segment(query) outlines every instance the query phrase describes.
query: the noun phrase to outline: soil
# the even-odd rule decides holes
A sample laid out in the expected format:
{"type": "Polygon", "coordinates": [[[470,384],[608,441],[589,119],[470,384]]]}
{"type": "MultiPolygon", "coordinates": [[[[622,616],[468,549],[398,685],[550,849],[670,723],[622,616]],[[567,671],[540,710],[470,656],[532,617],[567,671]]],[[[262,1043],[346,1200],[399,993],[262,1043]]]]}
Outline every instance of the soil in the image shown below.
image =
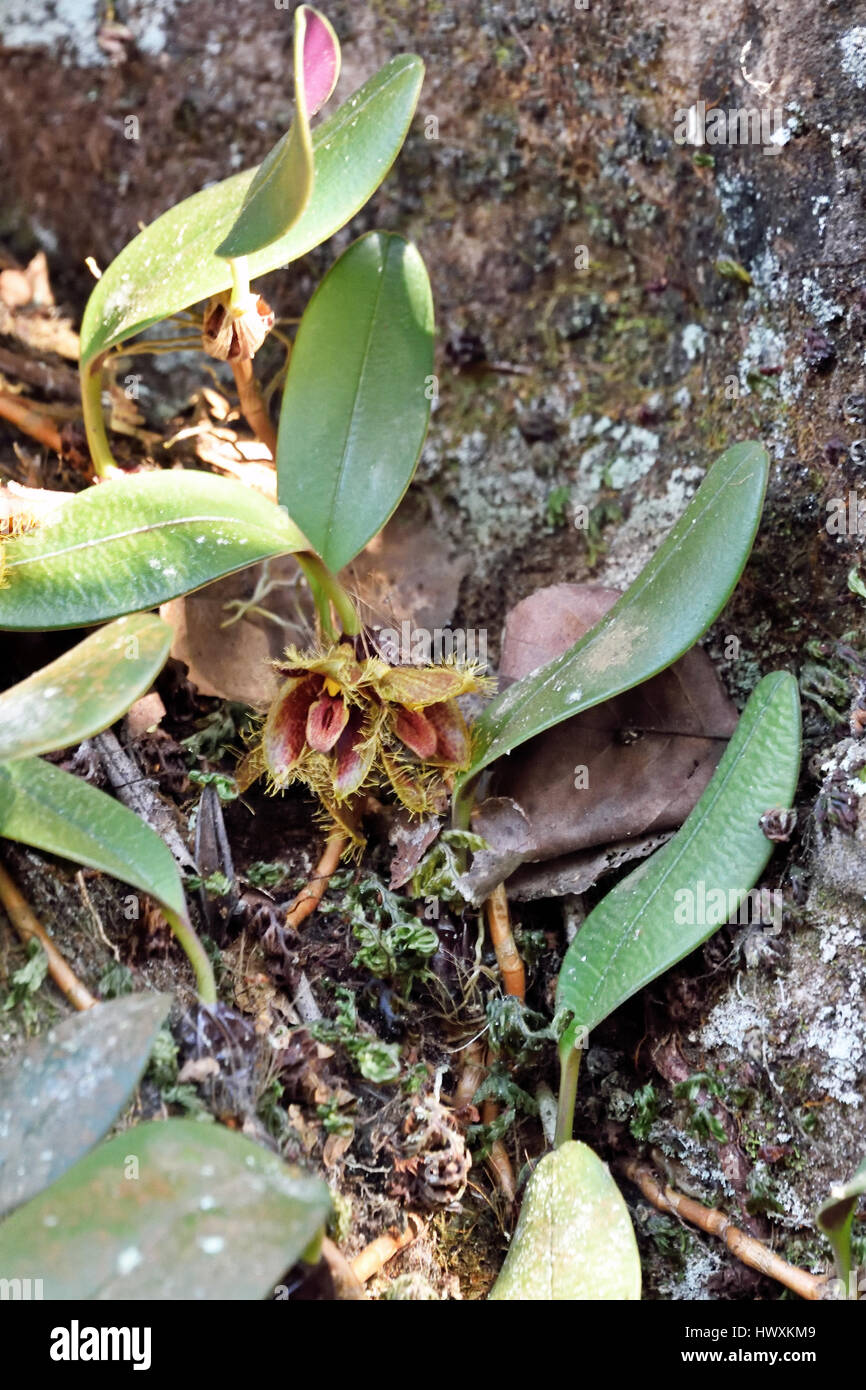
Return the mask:
{"type": "MultiPolygon", "coordinates": [[[[354,235],[378,225],[415,238],[430,270],[438,321],[438,400],[412,499],[446,546],[465,556],[452,622],[483,633],[494,665],[505,611],[542,584],[587,581],[621,589],[632,581],[727,443],[761,437],[773,458],[768,499],[754,552],[736,594],[703,643],[739,709],[765,671],[791,669],[803,693],[805,747],[795,835],[776,851],[762,885],[783,892],[785,922],[778,936],[732,925],[600,1027],[586,1056],[575,1130],[610,1161],[648,1151],[681,1190],[723,1209],[797,1265],[825,1272],[829,1254],[814,1225],[815,1204],[862,1159],[866,1129],[866,806],[849,712],[865,701],[866,609],[847,577],[863,560],[863,535],[828,530],[834,502],[857,490],[866,457],[866,116],[866,6],[858,3],[765,4],[593,2],[336,0],[327,9],[344,45],[340,99],[393,53],[419,51],[428,67],[418,115],[396,166],[375,198],[331,243],[261,285],[280,315],[300,314],[321,274],[354,235]],[[674,138],[683,111],[702,99],[709,107],[772,109],[769,143],[690,146],[674,138]]],[[[476,923],[443,913],[434,975],[401,1002],[360,966],[342,900],[351,879],[388,872],[382,841],[295,938],[268,929],[316,861],[322,839],[301,795],[272,799],[257,789],[224,809],[241,899],[223,937],[222,996],[272,1039],[293,1023],[302,974],[328,1016],[339,984],[356,989],[361,1028],[401,1045],[403,1085],[380,1086],[357,1075],[343,1049],[310,1042],[253,1069],[244,1099],[190,1087],[185,1104],[234,1109],[289,1156],[321,1165],[338,1197],[336,1236],[350,1255],[409,1210],[424,1208],[426,1233],[391,1263],[373,1291],[399,1297],[483,1298],[499,1266],[514,1219],[479,1162],[465,1177],[466,1124],[441,1105],[455,1088],[463,1045],[482,1025],[491,961],[455,1011],[449,1000],[471,980],[476,923]],[[420,1123],[444,1178],[434,1202],[406,1169],[407,1128],[420,1123]],[[248,883],[251,864],[281,860],[288,869],[270,904],[248,883]]],[[[131,37],[100,46],[97,0],[58,7],[16,6],[0,22],[2,245],[20,264],[44,249],[59,305],[77,321],[91,284],[85,257],[105,266],[138,228],[181,197],[259,159],[284,129],[289,108],[287,13],[251,0],[135,0],[115,6],[131,37]],[[127,116],[138,117],[138,139],[123,138],[127,116]]],[[[153,914],[127,921],[122,888],[89,875],[84,898],[74,868],[16,849],[9,861],[75,970],[99,994],[116,953],[136,982],[175,990],[175,1032],[192,1000],[185,963],[153,914]]],[[[715,1241],[662,1216],[628,1187],[649,1298],[777,1299],[779,1287],[739,1265],[715,1241]]],[[[159,685],[167,709],[160,746],[138,745],[141,762],[185,818],[199,799],[180,742],[225,706],[197,694],[174,665],[159,685]]],[[[529,1003],[547,1017],[568,927],[595,898],[514,906],[530,974],[529,1003]]],[[[192,396],[213,379],[200,357],[142,358],[141,413],[158,441],[189,421],[192,396]]],[[[8,476],[58,486],[34,444],[0,427],[0,466],[8,476]]],[[[13,1008],[0,1024],[0,1055],[13,1053],[26,1032],[68,1008],[47,985],[26,1021],[13,1008]]],[[[538,1120],[521,1115],[505,1136],[516,1170],[544,1149],[538,1120]]],[[[553,1047],[515,1064],[521,1088],[557,1083],[553,1047]]],[[[44,661],[52,641],[7,641],[16,678],[44,661]]],[[[0,983],[24,958],[11,933],[0,930],[0,983]]],[[[137,1102],[145,1114],[174,1109],[151,1080],[137,1102]]],[[[232,767],[218,750],[192,767],[232,767]]]]}

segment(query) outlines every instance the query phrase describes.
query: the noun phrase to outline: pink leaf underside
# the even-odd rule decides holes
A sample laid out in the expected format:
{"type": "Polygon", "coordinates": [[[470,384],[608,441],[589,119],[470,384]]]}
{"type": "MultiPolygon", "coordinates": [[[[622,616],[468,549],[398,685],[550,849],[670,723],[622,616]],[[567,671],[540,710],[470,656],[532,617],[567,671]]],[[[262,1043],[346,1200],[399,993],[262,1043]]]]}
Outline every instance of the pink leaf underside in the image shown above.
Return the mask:
{"type": "Polygon", "coordinates": [[[313,117],[328,99],[336,84],[339,68],[339,52],[331,32],[318,13],[308,7],[306,11],[306,22],[304,38],[303,61],[304,84],[308,116],[313,117]]]}
{"type": "Polygon", "coordinates": [[[425,711],[426,718],[433,725],[437,738],[436,755],[439,760],[460,767],[468,766],[471,748],[469,732],[461,711],[455,702],[448,701],[428,706],[425,711]]]}
{"type": "Polygon", "coordinates": [[[336,749],[336,773],[334,779],[335,791],[344,797],[358,790],[366,777],[370,767],[374,751],[373,747],[363,748],[364,741],[362,728],[363,720],[361,711],[354,707],[350,712],[348,721],[338,741],[336,749]]]}
{"type": "Polygon", "coordinates": [[[320,678],[305,676],[290,679],[284,686],[267,719],[263,733],[263,751],[266,764],[270,772],[275,775],[288,771],[299,758],[306,744],[306,727],[309,708],[321,687],[320,678]]]}
{"type": "Polygon", "coordinates": [[[348,721],[349,711],[341,695],[332,696],[323,692],[309,707],[306,723],[306,740],[312,750],[323,753],[330,752],[336,744],[348,721]]]}
{"type": "Polygon", "coordinates": [[[412,711],[398,707],[393,714],[393,729],[399,739],[421,759],[431,758],[437,750],[437,731],[425,715],[418,711],[412,711]]]}

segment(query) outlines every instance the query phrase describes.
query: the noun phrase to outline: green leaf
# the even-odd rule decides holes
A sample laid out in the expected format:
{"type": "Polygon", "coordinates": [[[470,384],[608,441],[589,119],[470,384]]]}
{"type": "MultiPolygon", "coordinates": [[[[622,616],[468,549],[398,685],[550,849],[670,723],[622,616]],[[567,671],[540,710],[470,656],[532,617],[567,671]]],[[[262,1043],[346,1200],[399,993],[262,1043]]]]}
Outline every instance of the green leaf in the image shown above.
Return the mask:
{"type": "Polygon", "coordinates": [[[427,387],[433,365],[433,307],[427,272],[416,248],[397,235],[375,232],[361,237],[337,261],[311,299],[298,330],[283,397],[277,450],[278,496],[332,571],[348,563],[383,526],[409,485],[424,440],[430,411],[427,387]]]}
{"type": "Polygon", "coordinates": [[[683,515],[636,580],[602,620],[564,654],[513,685],[489,705],[473,728],[474,752],[471,768],[459,779],[455,793],[455,814],[460,824],[468,818],[469,784],[484,767],[535,735],[646,680],[673,663],[691,647],[721,611],[742,572],[758,527],[768,472],[768,455],[759,443],[732,446],[715,463],[683,515]]]}
{"type": "Polygon", "coordinates": [[[488,1299],[495,1301],[634,1301],[640,1299],[641,1275],[639,1256],[628,1209],[606,1165],[586,1144],[568,1141],[541,1159],[528,1183],[518,1223],[505,1263],[488,1299]]]}
{"type": "Polygon", "coordinates": [[[39,530],[6,543],[6,587],[0,590],[0,629],[53,629],[96,623],[120,614],[146,609],[266,558],[306,548],[307,542],[280,507],[243,484],[195,470],[166,470],[110,480],[77,494],[48,516],[39,530]]]}
{"type": "Polygon", "coordinates": [[[589,915],[566,953],[558,983],[557,1008],[571,1011],[573,1017],[560,1045],[563,1060],[579,1037],[592,1030],[620,1004],[696,948],[735,912],[765,867],[773,848],[758,824],[767,809],[790,805],[796,790],[800,760],[800,722],[797,680],[787,672],[767,675],[755,689],[709,785],[675,838],[611,890],[589,915]]]}
{"type": "Polygon", "coordinates": [[[856,566],[850,568],[847,577],[847,585],[849,590],[860,597],[866,599],[866,585],[860,575],[856,566]]]}
{"type": "MultiPolygon", "coordinates": [[[[113,345],[138,333],[148,326],[232,287],[231,266],[216,253],[232,228],[257,172],[253,168],[195,194],[166,212],[142,232],[113,261],[95,287],[86,307],[81,330],[81,358],[84,375],[96,358],[113,345]]],[[[371,197],[398,155],[413,115],[423,79],[423,62],[414,55],[401,55],[388,63],[318,128],[313,140],[315,171],[313,195],[299,219],[286,234],[249,258],[249,274],[252,279],[294,261],[341,229],[371,197]]]]}
{"type": "Polygon", "coordinates": [[[0,1227],[0,1268],[5,1278],[43,1278],[45,1299],[171,1301],[248,1300],[265,1298],[281,1275],[304,1255],[322,1233],[330,1208],[328,1189],[320,1180],[291,1170],[275,1155],[222,1125],[172,1119],[138,1125],[99,1147],[41,1195],[16,1211],[0,1227]]]}
{"type": "Polygon", "coordinates": [[[257,169],[235,222],[216,254],[223,257],[247,256],[263,249],[285,233],[295,224],[309,202],[314,182],[314,156],[309,120],[331,95],[338,79],[340,67],[340,47],[335,33],[327,19],[312,7],[301,5],[295,12],[294,45],[294,79],[296,114],[290,128],[257,169]]]}
{"type": "Polygon", "coordinates": [[[136,1086],[146,1066],[156,1036],[172,1004],[169,994],[133,994],[95,1007],[67,1019],[30,1042],[0,1074],[0,1213],[29,1200],[60,1177],[105,1135],[136,1086]]]}
{"type": "Polygon", "coordinates": [[[25,758],[0,765],[0,835],[102,871],[156,898],[162,906],[183,917],[187,916],[184,893],[175,861],[161,838],[136,815],[111,797],[76,776],[38,758],[25,758]]]}
{"type": "Polygon", "coordinates": [[[854,1216],[860,1196],[866,1194],[866,1159],[864,1159],[853,1176],[847,1183],[835,1185],[831,1188],[830,1195],[821,1205],[816,1214],[816,1221],[819,1228],[827,1237],[833,1249],[838,1275],[845,1285],[847,1295],[852,1267],[851,1236],[854,1216]]]}
{"type": "Polygon", "coordinates": [[[102,730],[118,719],[151,684],[166,660],[172,640],[172,628],[151,614],[134,614],[102,628],[32,676],[0,694],[0,761],[67,748],[102,730]]]}

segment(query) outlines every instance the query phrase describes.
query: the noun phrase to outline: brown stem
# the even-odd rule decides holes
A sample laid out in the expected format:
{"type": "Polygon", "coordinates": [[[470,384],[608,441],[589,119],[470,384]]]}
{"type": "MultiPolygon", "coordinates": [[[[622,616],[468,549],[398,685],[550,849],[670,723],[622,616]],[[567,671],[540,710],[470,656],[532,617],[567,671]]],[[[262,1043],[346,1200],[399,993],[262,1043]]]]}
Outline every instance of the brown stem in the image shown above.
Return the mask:
{"type": "Polygon", "coordinates": [[[495,950],[505,993],[518,998],[521,1002],[525,1001],[525,970],[512,933],[507,896],[504,885],[500,884],[492,892],[484,904],[492,943],[495,950]]]}
{"type": "MultiPolygon", "coordinates": [[[[504,885],[500,884],[492,892],[484,903],[492,943],[495,950],[502,980],[503,989],[506,994],[525,1002],[525,970],[513,936],[507,897],[504,885]]],[[[513,1204],[516,1199],[516,1184],[510,1159],[503,1142],[495,1140],[486,1159],[499,1187],[508,1202],[513,1204]]],[[[482,1122],[487,1125],[492,1124],[499,1114],[499,1107],[491,1100],[486,1100],[482,1107],[482,1122]]],[[[488,1066],[492,1060],[492,1054],[488,1054],[488,1066]]]]}
{"type": "Polygon", "coordinates": [[[23,432],[29,435],[45,447],[59,454],[62,449],[61,436],[52,420],[41,413],[28,402],[20,397],[0,392],[0,416],[14,425],[23,432]]]}
{"type": "Polygon", "coordinates": [[[0,900],[12,925],[25,943],[33,939],[39,942],[47,958],[49,972],[55,982],[76,1009],[83,1011],[92,1007],[98,1002],[74,973],[48,935],[5,868],[0,864],[0,900]]]}
{"type": "Polygon", "coordinates": [[[322,1241],[322,1257],[328,1266],[337,1296],[339,1301],[359,1301],[367,1299],[362,1284],[354,1271],[353,1266],[330,1238],[324,1237],[322,1241]]]}
{"type": "Polygon", "coordinates": [[[305,919],[315,911],[325,892],[331,877],[338,867],[341,856],[348,842],[347,837],[337,834],[329,838],[322,856],[314,871],[312,878],[296,897],[286,916],[286,926],[296,929],[305,919]]]}
{"type": "Polygon", "coordinates": [[[453,1094],[452,1101],[453,1108],[458,1110],[469,1106],[484,1077],[485,1059],[483,1043],[476,1039],[465,1048],[462,1069],[453,1094]]]}
{"type": "MultiPolygon", "coordinates": [[[[502,1194],[511,1206],[516,1200],[516,1183],[510,1158],[502,1140],[497,1138],[491,1145],[486,1157],[486,1161],[502,1194]]],[[[484,1125],[491,1125],[499,1115],[499,1107],[493,1100],[485,1100],[482,1105],[481,1118],[484,1125]]]]}
{"type": "Polygon", "coordinates": [[[254,375],[252,361],[247,358],[234,358],[230,360],[238,394],[240,406],[244,416],[257,439],[268,448],[274,460],[276,456],[277,435],[264,404],[259,385],[254,375]]]}
{"type": "Polygon", "coordinates": [[[380,1272],[386,1263],[402,1250],[406,1248],[418,1238],[424,1227],[422,1219],[413,1213],[408,1213],[406,1227],[402,1232],[391,1230],[373,1240],[351,1262],[351,1269],[356,1278],[363,1284],[380,1272]]]}
{"type": "Polygon", "coordinates": [[[622,1173],[639,1188],[645,1197],[660,1211],[674,1214],[724,1241],[731,1252],[744,1264],[774,1279],[804,1299],[813,1301],[824,1298],[827,1280],[822,1277],[815,1276],[790,1264],[754,1238],[732,1224],[725,1214],[679,1194],[669,1186],[662,1187],[650,1167],[634,1159],[618,1164],[622,1173]]]}

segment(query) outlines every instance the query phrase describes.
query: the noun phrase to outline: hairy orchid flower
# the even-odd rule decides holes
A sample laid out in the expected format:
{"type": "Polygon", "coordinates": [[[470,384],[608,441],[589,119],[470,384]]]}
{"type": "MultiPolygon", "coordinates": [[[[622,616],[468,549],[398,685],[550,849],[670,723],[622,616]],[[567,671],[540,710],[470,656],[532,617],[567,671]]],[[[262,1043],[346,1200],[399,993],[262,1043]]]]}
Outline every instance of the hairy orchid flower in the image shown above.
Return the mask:
{"type": "Polygon", "coordinates": [[[470,734],[456,698],[485,688],[485,682],[474,665],[391,665],[379,655],[359,652],[360,643],[346,640],[319,652],[302,652],[290,647],[282,660],[273,663],[285,679],[266,717],[258,744],[252,749],[241,772],[241,783],[247,785],[259,775],[266,775],[273,790],[280,790],[296,781],[305,783],[342,825],[341,807],[364,789],[389,785],[400,803],[413,813],[423,814],[443,809],[450,777],[470,764],[470,734]]]}

